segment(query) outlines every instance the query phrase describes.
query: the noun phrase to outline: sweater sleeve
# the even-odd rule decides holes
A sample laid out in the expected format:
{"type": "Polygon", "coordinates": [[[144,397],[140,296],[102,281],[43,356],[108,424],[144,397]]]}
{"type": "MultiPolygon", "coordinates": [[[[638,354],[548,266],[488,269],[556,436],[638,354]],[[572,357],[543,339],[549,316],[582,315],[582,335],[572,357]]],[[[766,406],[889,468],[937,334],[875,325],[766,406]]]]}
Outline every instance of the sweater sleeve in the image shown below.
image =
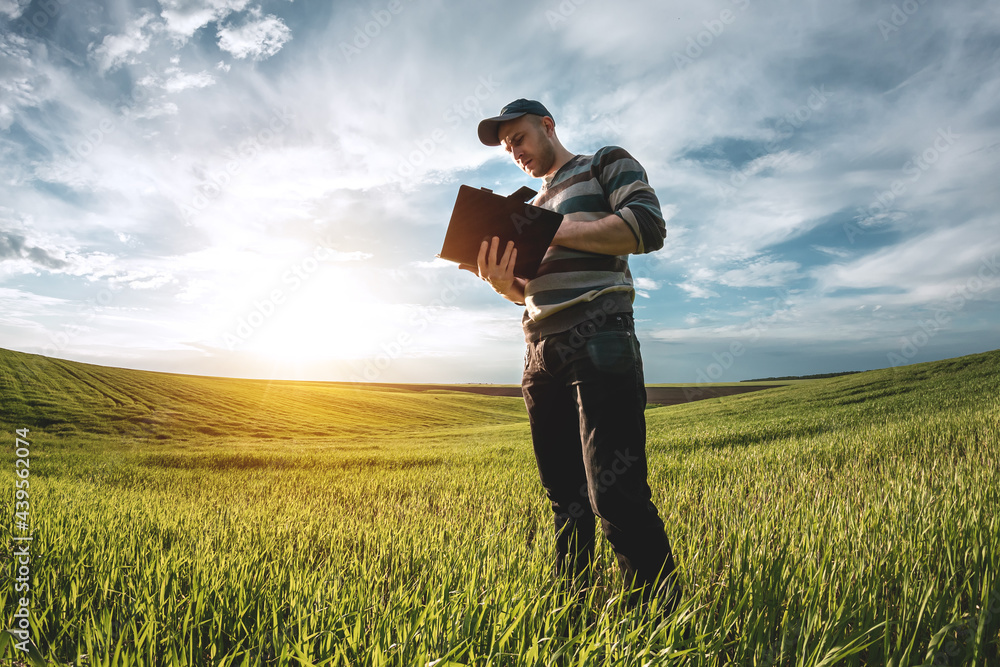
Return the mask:
{"type": "Polygon", "coordinates": [[[592,168],[605,193],[613,213],[621,217],[636,238],[637,244],[636,254],[653,252],[663,247],[666,234],[666,228],[658,200],[643,168],[627,151],[619,147],[604,147],[595,153],[592,168]]]}

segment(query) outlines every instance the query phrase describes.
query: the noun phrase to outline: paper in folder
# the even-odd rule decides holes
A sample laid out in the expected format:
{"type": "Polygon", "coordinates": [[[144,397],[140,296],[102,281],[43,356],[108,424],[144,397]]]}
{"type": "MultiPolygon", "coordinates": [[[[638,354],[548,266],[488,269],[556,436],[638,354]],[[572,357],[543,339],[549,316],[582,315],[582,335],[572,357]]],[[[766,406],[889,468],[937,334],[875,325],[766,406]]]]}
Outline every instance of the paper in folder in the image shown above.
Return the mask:
{"type": "Polygon", "coordinates": [[[505,197],[486,189],[461,185],[441,252],[437,256],[447,260],[476,266],[482,241],[499,237],[497,259],[501,258],[508,241],[513,240],[517,253],[514,276],[531,279],[535,276],[542,259],[562,220],[561,214],[526,203],[537,192],[526,186],[505,197]]]}

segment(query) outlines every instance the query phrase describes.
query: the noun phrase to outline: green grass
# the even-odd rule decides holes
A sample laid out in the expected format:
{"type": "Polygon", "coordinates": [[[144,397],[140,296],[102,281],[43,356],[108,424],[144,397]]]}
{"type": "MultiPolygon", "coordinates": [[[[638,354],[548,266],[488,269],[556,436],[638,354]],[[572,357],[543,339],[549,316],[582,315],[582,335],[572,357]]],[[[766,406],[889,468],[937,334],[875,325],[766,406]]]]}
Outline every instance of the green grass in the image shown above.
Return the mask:
{"type": "MultiPolygon", "coordinates": [[[[550,576],[551,517],[536,475],[522,400],[454,392],[410,392],[322,383],[269,382],[171,375],[98,367],[0,350],[0,418],[12,446],[14,428],[31,428],[32,636],[52,662],[97,665],[428,665],[680,665],[992,665],[1000,662],[1000,436],[1000,352],[801,383],[750,394],[647,410],[650,483],[676,553],[687,593],[682,610],[665,621],[622,607],[619,574],[606,542],[600,541],[597,581],[583,606],[565,604],[550,576]]],[[[6,623],[14,612],[13,583],[6,568],[0,591],[6,623]]],[[[6,447],[3,474],[12,495],[14,446],[6,447]]],[[[13,525],[13,505],[5,503],[4,530],[13,525]]]]}

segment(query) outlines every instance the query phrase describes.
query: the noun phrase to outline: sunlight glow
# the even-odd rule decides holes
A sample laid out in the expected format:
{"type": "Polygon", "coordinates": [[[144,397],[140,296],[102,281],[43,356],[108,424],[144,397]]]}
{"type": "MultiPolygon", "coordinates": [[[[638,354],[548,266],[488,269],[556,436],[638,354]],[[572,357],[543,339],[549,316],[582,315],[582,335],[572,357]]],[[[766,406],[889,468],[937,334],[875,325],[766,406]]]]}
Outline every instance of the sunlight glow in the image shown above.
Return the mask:
{"type": "Polygon", "coordinates": [[[389,314],[384,304],[379,302],[351,276],[349,268],[329,267],[314,275],[298,290],[277,306],[265,325],[246,343],[245,350],[269,360],[300,364],[312,361],[339,359],[355,359],[364,356],[380,338],[386,325],[389,314]]]}

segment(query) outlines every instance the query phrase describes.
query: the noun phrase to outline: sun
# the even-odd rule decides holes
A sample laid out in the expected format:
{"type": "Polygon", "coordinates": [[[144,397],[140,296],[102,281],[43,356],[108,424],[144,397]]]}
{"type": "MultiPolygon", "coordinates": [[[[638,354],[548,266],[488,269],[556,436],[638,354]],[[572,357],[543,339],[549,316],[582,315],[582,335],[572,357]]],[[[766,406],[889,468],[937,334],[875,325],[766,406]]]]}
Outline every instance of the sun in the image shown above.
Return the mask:
{"type": "Polygon", "coordinates": [[[335,359],[354,359],[363,357],[384,334],[386,323],[386,308],[341,271],[326,271],[305,281],[298,289],[285,295],[242,348],[266,360],[298,364],[335,359]]]}

